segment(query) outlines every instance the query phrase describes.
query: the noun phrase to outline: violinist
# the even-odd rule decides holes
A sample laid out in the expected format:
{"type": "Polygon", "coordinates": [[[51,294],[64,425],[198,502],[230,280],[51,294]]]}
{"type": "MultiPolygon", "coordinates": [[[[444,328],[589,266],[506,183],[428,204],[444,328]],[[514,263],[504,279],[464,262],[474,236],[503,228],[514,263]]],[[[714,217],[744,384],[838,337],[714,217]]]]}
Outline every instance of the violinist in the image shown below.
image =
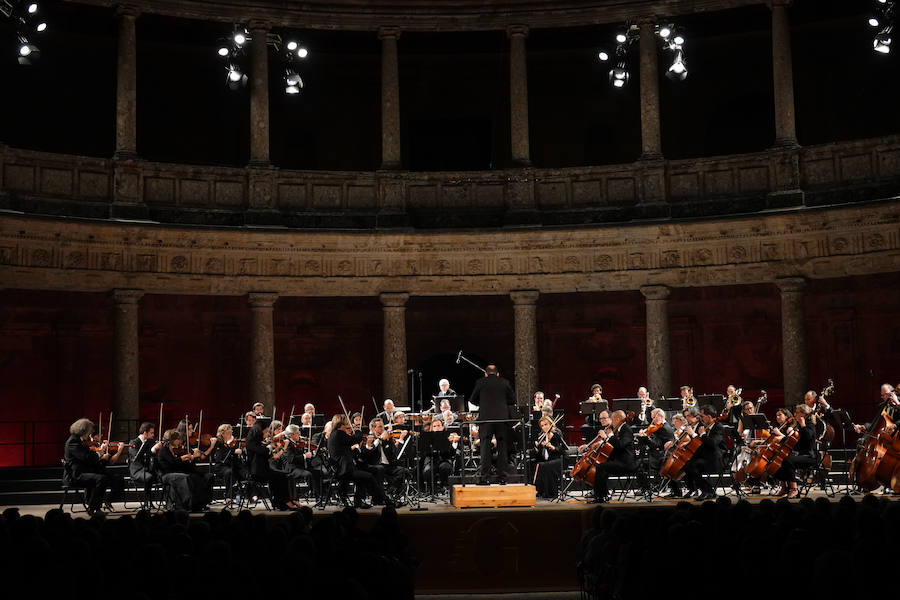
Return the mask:
{"type": "Polygon", "coordinates": [[[246,446],[250,477],[255,481],[268,484],[272,494],[273,506],[278,510],[294,510],[300,507],[290,500],[287,476],[285,472],[271,469],[270,462],[272,453],[266,441],[268,434],[268,428],[257,424],[246,433],[246,446]]]}
{"type": "Polygon", "coordinates": [[[70,435],[65,444],[65,459],[68,472],[71,476],[71,483],[84,488],[85,500],[89,514],[94,514],[100,511],[111,479],[105,472],[102,462],[110,459],[107,444],[94,445],[90,435],[94,425],[89,419],[83,418],[74,422],[69,429],[70,435]]]}
{"type": "Polygon", "coordinates": [[[332,421],[327,421],[322,430],[314,434],[310,437],[312,445],[316,448],[312,453],[313,455],[309,463],[311,471],[315,473],[315,477],[314,481],[321,481],[322,477],[328,472],[328,440],[332,430],[332,421]]]}
{"type": "Polygon", "coordinates": [[[250,411],[244,415],[245,422],[244,423],[244,429],[250,429],[256,424],[257,418],[254,412],[250,411]]]}
{"type": "Polygon", "coordinates": [[[603,503],[609,501],[610,497],[608,490],[608,478],[610,474],[625,474],[633,472],[636,468],[632,431],[626,422],[626,416],[623,411],[617,410],[610,415],[607,411],[603,411],[599,414],[600,424],[602,428],[592,442],[579,448],[579,452],[583,452],[598,445],[609,443],[613,449],[607,461],[596,465],[594,479],[594,503],[603,503]]]}
{"type": "Polygon", "coordinates": [[[376,417],[369,424],[371,435],[368,439],[364,456],[370,471],[383,487],[386,483],[392,488],[396,489],[403,485],[408,480],[410,475],[409,470],[399,464],[397,458],[397,445],[381,419],[376,417]]]}
{"type": "Polygon", "coordinates": [[[289,484],[295,503],[297,499],[295,492],[297,483],[305,480],[316,497],[318,497],[321,478],[321,472],[317,473],[320,477],[316,477],[316,473],[311,464],[313,456],[308,438],[301,438],[301,428],[294,424],[289,424],[284,431],[287,445],[284,461],[285,469],[290,480],[289,484]]]}
{"type": "Polygon", "coordinates": [[[654,408],[650,414],[650,424],[647,428],[640,431],[638,435],[639,444],[646,447],[648,454],[649,467],[653,471],[658,472],[663,462],[666,448],[668,443],[673,441],[675,433],[673,427],[666,422],[665,417],[665,412],[659,408],[654,408]]]}
{"type": "MultiPolygon", "coordinates": [[[[199,433],[195,429],[194,424],[186,421],[182,419],[177,426],[177,430],[182,436],[184,443],[196,446],[199,450],[201,443],[199,433]]],[[[209,444],[207,448],[200,452],[199,458],[203,460],[208,459],[213,452],[218,439],[214,437],[207,441],[203,439],[203,445],[209,444]]]]}
{"type": "Polygon", "coordinates": [[[234,438],[232,425],[222,424],[217,428],[216,436],[217,442],[214,447],[213,457],[214,469],[218,471],[224,481],[226,502],[230,503],[232,498],[234,498],[233,491],[235,481],[239,482],[245,480],[248,474],[245,458],[244,449],[240,446],[243,441],[234,438]]]}
{"type": "Polygon", "coordinates": [[[781,467],[774,475],[776,479],[782,482],[782,488],[777,495],[787,494],[787,498],[797,498],[799,494],[795,473],[796,469],[816,466],[816,430],[810,418],[812,410],[807,403],[796,405],[792,421],[784,432],[776,428],[772,434],[776,440],[780,440],[796,431],[800,436],[793,449],[792,453],[784,459],[781,467]]]}
{"type": "Polygon", "coordinates": [[[129,449],[129,471],[131,479],[136,485],[143,484],[146,497],[156,477],[153,467],[153,454],[152,450],[156,442],[155,437],[155,427],[153,423],[145,422],[140,425],[137,437],[131,441],[129,449]]]}
{"type": "Polygon", "coordinates": [[[350,481],[355,482],[355,495],[353,504],[354,508],[372,508],[369,504],[365,502],[367,492],[371,493],[373,500],[376,504],[384,504],[386,499],[382,487],[369,472],[356,468],[353,450],[359,447],[359,436],[354,434],[351,422],[345,414],[334,415],[331,424],[331,428],[327,443],[329,460],[335,471],[335,475],[339,482],[339,495],[346,506],[351,506],[347,497],[347,491],[350,481]]]}
{"type": "Polygon", "coordinates": [[[690,489],[697,489],[701,493],[694,499],[700,501],[716,498],[716,494],[708,480],[703,477],[703,473],[718,473],[722,466],[722,445],[724,441],[724,427],[716,421],[719,412],[711,405],[704,405],[700,412],[699,421],[694,425],[688,425],[686,431],[691,438],[698,437],[702,440],[700,447],[696,450],[691,460],[687,462],[684,468],[685,474],[685,481],[690,489]]]}
{"type": "Polygon", "coordinates": [[[198,512],[205,510],[212,498],[212,487],[213,473],[201,473],[192,462],[200,457],[200,452],[196,447],[190,452],[186,451],[182,434],[175,429],[170,429],[163,434],[163,444],[158,453],[158,464],[162,479],[169,487],[169,497],[177,509],[198,512]]]}
{"type": "Polygon", "coordinates": [[[533,481],[539,498],[555,498],[558,494],[561,478],[562,462],[567,450],[563,435],[554,425],[553,421],[550,417],[544,416],[539,420],[540,433],[535,436],[532,458],[535,462],[533,481]]]}

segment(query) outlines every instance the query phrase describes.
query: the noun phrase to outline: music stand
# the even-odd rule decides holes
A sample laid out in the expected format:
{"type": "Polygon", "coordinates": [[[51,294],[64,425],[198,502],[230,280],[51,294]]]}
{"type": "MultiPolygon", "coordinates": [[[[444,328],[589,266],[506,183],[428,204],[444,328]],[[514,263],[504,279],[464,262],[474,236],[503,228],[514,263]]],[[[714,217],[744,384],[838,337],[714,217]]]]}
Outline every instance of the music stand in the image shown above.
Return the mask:
{"type": "Polygon", "coordinates": [[[754,430],[763,429],[768,429],[770,425],[765,415],[763,414],[745,414],[741,416],[741,422],[744,429],[754,430]]]}
{"type": "Polygon", "coordinates": [[[579,404],[579,410],[580,414],[587,416],[591,415],[596,417],[601,412],[610,410],[607,400],[602,400],[597,402],[593,401],[584,401],[579,404]]]}
{"type": "Polygon", "coordinates": [[[313,425],[316,427],[324,427],[325,421],[324,414],[318,413],[313,414],[313,425]]]}
{"type": "Polygon", "coordinates": [[[654,406],[662,409],[667,413],[667,417],[671,413],[682,411],[682,399],[679,397],[662,397],[655,401],[654,402],[654,406]]]}
{"type": "Polygon", "coordinates": [[[434,395],[431,396],[432,402],[432,408],[434,412],[439,412],[441,402],[445,400],[449,401],[452,412],[456,413],[463,412],[467,412],[467,406],[465,402],[465,395],[448,396],[434,395]]]}
{"type": "Polygon", "coordinates": [[[704,394],[695,396],[697,409],[699,409],[703,406],[710,404],[715,408],[717,412],[721,413],[724,408],[726,400],[721,394],[704,394]]]}
{"type": "Polygon", "coordinates": [[[641,398],[616,398],[612,400],[613,407],[617,410],[621,410],[627,414],[631,410],[636,418],[643,409],[643,404],[641,398]]]}

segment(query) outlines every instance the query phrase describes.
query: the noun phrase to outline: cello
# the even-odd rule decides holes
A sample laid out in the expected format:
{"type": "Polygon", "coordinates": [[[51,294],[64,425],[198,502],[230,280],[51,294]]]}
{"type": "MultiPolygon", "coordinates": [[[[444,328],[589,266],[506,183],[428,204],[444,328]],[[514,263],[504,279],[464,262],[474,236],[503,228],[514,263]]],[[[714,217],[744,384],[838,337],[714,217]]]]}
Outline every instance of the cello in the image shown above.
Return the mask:
{"type": "MultiPolygon", "coordinates": [[[[793,430],[779,438],[774,433],[768,439],[766,443],[758,453],[745,468],[746,476],[758,478],[763,482],[770,475],[775,473],[781,466],[784,460],[790,453],[800,437],[799,431],[793,430]]],[[[783,424],[774,429],[782,434],[795,425],[797,421],[792,417],[788,417],[783,424]]]]}
{"type": "MultiPolygon", "coordinates": [[[[700,435],[693,437],[685,444],[681,446],[681,442],[688,433],[688,426],[686,426],[683,432],[673,443],[660,469],[660,476],[675,481],[681,480],[684,476],[684,467],[693,457],[695,453],[702,445],[702,440],[700,435]]],[[[715,425],[715,420],[707,429],[704,425],[704,433],[706,433],[711,427],[715,425]]],[[[698,427],[703,424],[701,422],[698,427]]]]}
{"type": "Polygon", "coordinates": [[[571,475],[572,479],[584,481],[593,487],[594,486],[596,465],[607,462],[614,450],[613,445],[608,441],[610,428],[609,426],[602,431],[607,435],[600,440],[600,433],[587,445],[588,447],[584,454],[579,458],[572,470],[571,475]]]}

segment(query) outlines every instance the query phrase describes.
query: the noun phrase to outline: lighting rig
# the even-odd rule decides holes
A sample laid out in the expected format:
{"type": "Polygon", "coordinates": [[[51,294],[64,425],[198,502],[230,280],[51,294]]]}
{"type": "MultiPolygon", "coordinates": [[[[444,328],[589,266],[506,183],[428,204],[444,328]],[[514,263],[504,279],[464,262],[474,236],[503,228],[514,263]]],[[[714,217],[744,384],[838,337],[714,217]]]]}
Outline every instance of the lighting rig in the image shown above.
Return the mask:
{"type": "MultiPolygon", "coordinates": [[[[602,48],[598,53],[598,59],[603,62],[611,62],[612,66],[608,74],[609,82],[614,88],[621,89],[627,85],[630,79],[630,72],[628,66],[628,57],[631,47],[640,39],[640,26],[634,23],[626,23],[625,27],[617,32],[615,37],[616,45],[615,49],[612,53],[602,48]]],[[[683,32],[671,23],[659,23],[654,26],[654,33],[661,40],[661,50],[672,53],[672,62],[666,72],[666,76],[673,81],[682,81],[688,76],[688,71],[684,51],[685,38],[683,32]]]]}
{"type": "Polygon", "coordinates": [[[875,13],[868,20],[868,24],[873,28],[878,30],[873,40],[873,48],[875,52],[886,55],[890,53],[892,31],[894,26],[895,0],[875,0],[875,13]]]}
{"type": "MultiPolygon", "coordinates": [[[[248,29],[241,25],[235,25],[230,37],[220,39],[217,48],[217,54],[222,58],[224,69],[226,73],[226,84],[230,90],[237,90],[246,86],[248,81],[246,48],[253,40],[248,29]]],[[[284,40],[279,34],[269,33],[266,37],[265,42],[269,48],[275,51],[281,61],[282,77],[285,87],[285,95],[298,95],[304,87],[304,83],[299,73],[299,65],[309,54],[308,49],[295,39],[284,40]]]]}
{"type": "Polygon", "coordinates": [[[13,24],[16,32],[17,42],[17,60],[20,65],[30,65],[40,57],[40,48],[32,42],[35,36],[47,30],[47,22],[42,18],[39,4],[31,0],[0,0],[0,13],[13,24]]]}

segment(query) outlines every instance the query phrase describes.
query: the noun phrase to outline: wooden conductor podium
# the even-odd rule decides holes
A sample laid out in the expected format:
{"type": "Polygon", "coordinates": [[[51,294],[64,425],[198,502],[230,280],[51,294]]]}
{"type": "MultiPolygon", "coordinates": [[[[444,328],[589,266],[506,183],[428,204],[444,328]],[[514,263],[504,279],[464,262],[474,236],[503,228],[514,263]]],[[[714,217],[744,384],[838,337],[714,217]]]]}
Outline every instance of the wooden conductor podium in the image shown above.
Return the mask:
{"type": "Polygon", "coordinates": [[[453,485],[451,489],[451,504],[458,508],[485,507],[501,507],[534,506],[536,502],[536,489],[533,485],[519,484],[511,484],[503,485],[494,484],[490,485],[453,485]]]}

